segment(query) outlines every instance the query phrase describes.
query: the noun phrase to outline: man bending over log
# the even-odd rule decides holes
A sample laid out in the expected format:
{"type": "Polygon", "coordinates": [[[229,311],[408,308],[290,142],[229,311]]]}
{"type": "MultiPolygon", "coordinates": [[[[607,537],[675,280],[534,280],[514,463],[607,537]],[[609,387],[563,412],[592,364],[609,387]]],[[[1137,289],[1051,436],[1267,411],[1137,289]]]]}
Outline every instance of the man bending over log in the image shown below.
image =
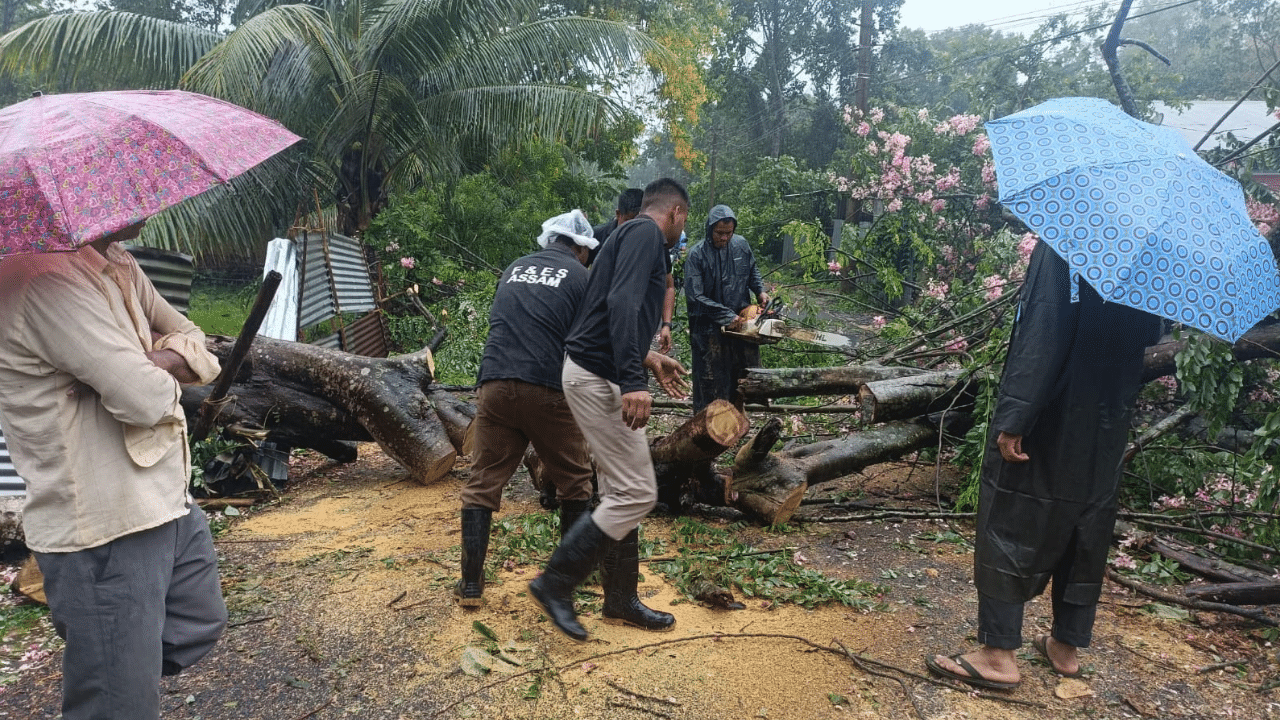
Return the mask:
{"type": "Polygon", "coordinates": [[[454,589],[461,607],[478,607],[482,600],[485,561],[493,512],[499,509],[502,490],[519,465],[530,442],[543,463],[545,481],[554,484],[559,502],[562,534],[588,509],[592,490],[587,445],[564,398],[560,383],[565,340],[587,286],[586,264],[589,251],[599,243],[592,237],[592,227],[579,209],[545,220],[538,242],[543,249],[515,260],[499,279],[490,314],[490,330],[480,366],[476,416],[473,422],[475,453],[471,474],[462,492],[461,527],[462,534],[461,577],[454,589]]]}
{"type": "Polygon", "coordinates": [[[640,216],[617,229],[603,248],[591,271],[585,298],[567,340],[562,380],[565,396],[598,464],[601,504],[592,514],[584,514],[563,538],[541,575],[529,584],[530,593],[559,630],[575,640],[586,640],[587,632],[577,620],[573,606],[573,591],[601,560],[605,595],[603,617],[651,630],[668,630],[674,626],[674,616],[646,608],[638,599],[638,523],[653,508],[657,497],[656,479],[645,430],[652,403],[644,367],[652,368],[669,394],[684,396],[676,381],[684,369],[673,359],[647,350],[659,326],[667,284],[667,251],[677,243],[688,216],[690,198],[681,184],[665,177],[646,186],[640,216]]]}

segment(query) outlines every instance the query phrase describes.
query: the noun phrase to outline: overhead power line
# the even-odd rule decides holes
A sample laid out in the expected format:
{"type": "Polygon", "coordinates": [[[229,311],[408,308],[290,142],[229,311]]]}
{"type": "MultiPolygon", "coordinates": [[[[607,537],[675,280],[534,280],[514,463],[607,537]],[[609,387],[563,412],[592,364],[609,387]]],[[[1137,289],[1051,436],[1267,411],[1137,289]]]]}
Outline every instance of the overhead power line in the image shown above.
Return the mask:
{"type": "MultiPolygon", "coordinates": [[[[929,68],[915,74],[881,80],[878,84],[905,82],[932,75],[957,67],[1017,53],[1040,46],[1054,43],[1077,36],[1110,28],[1113,22],[1106,23],[1083,28],[1079,30],[997,52],[974,56],[957,60],[941,67],[929,68]]],[[[1184,1],[1165,6],[1143,13],[1128,17],[1127,21],[1145,17],[1204,1],[1202,0],[1184,0],[1184,1]]]]}

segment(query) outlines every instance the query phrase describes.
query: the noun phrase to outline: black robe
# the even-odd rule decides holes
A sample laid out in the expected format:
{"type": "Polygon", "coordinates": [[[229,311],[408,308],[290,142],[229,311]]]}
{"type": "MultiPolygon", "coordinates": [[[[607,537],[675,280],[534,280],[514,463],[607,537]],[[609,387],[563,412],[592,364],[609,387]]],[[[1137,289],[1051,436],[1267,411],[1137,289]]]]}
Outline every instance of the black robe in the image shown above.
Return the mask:
{"type": "Polygon", "coordinates": [[[1158,341],[1162,323],[1158,317],[1115,303],[1107,303],[1081,278],[1078,302],[1072,303],[1068,264],[1041,241],[1032,253],[988,438],[981,475],[975,560],[975,583],[980,593],[1008,603],[1022,603],[1043,592],[1056,568],[1061,567],[1068,581],[1063,600],[1077,605],[1095,604],[1100,594],[1115,519],[1121,462],[1141,381],[1144,349],[1158,341]],[[1022,448],[1029,462],[1005,463],[995,442],[1000,431],[1023,436],[1022,448]]]}

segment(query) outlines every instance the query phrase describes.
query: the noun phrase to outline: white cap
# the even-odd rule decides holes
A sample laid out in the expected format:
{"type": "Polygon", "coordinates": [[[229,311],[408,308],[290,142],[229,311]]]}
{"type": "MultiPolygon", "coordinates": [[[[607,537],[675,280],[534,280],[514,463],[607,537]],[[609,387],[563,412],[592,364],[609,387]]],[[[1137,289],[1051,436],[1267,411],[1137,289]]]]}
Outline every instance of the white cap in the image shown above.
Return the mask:
{"type": "Polygon", "coordinates": [[[573,239],[576,244],[592,249],[596,248],[599,244],[593,235],[593,228],[581,210],[575,209],[569,212],[550,218],[542,223],[542,231],[537,240],[540,247],[546,248],[556,235],[563,235],[573,239]]]}

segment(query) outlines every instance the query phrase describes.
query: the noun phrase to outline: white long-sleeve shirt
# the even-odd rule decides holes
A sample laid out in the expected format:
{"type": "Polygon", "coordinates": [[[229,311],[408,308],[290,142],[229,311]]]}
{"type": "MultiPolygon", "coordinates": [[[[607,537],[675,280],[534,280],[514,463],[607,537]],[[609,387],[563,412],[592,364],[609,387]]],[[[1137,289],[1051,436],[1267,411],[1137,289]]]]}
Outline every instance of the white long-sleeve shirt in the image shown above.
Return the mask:
{"type": "Polygon", "coordinates": [[[204,383],[217,376],[218,361],[205,349],[203,332],[164,301],[128,253],[113,243],[105,256],[88,245],[75,252],[22,255],[0,260],[0,420],[16,470],[28,484],[23,520],[27,546],[38,552],[67,552],[99,546],[125,535],[158,526],[188,512],[189,457],[178,381],[146,357],[145,352],[166,348],[178,352],[204,383]],[[78,382],[93,389],[68,394],[78,382]],[[152,331],[164,336],[153,342],[152,331]]]}

